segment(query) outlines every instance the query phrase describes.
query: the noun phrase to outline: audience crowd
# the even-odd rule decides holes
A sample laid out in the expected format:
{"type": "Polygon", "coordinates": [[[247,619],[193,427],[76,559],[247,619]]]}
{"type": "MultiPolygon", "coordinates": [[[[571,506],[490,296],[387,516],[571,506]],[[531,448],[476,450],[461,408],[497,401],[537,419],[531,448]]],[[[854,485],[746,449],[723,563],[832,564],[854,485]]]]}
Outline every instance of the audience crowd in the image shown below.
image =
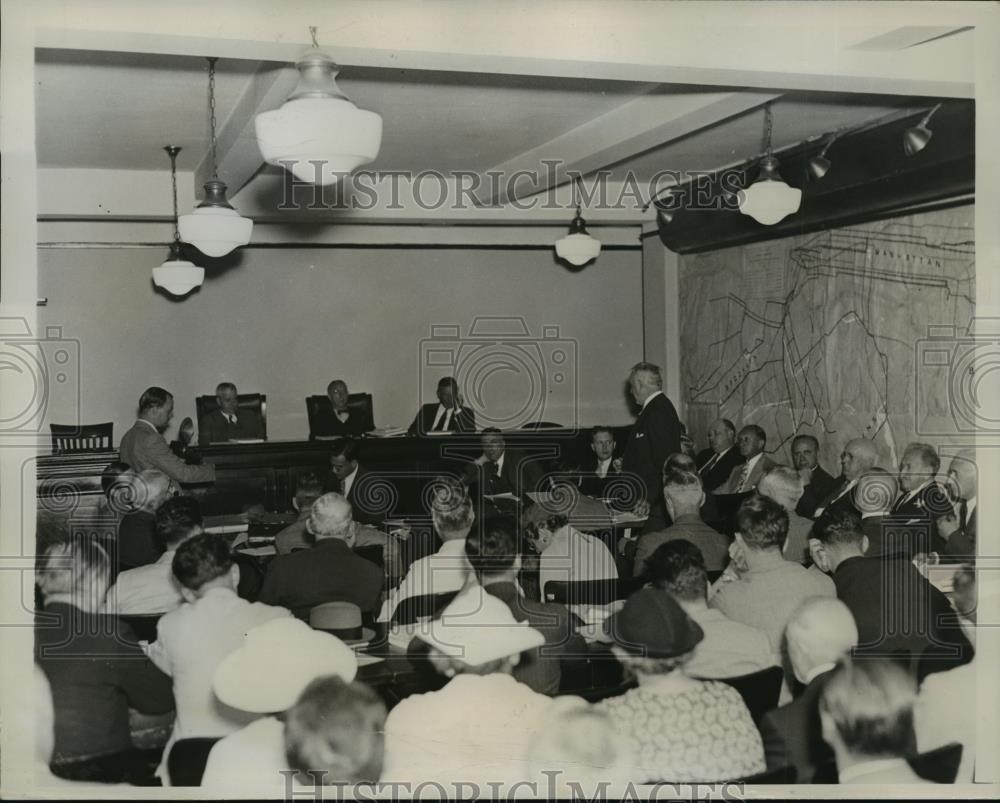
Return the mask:
{"type": "MultiPolygon", "coordinates": [[[[367,472],[352,441],[333,443],[330,478],[302,474],[293,497],[297,520],[279,533],[259,586],[250,594],[232,539],[207,531],[197,498],[181,490],[161,467],[114,463],[103,473],[102,488],[119,521],[114,540],[38,531],[36,677],[39,776],[54,782],[201,785],[212,794],[266,791],[278,796],[317,785],[438,784],[442,794],[497,794],[534,783],[539,796],[661,782],[931,783],[972,781],[975,756],[975,454],[954,454],[943,477],[940,455],[927,443],[908,444],[895,471],[880,465],[877,444],[858,438],[843,445],[838,473],[820,466],[821,442],[805,433],[790,442],[791,466],[778,464],[762,427],[719,420],[708,428],[708,449],[676,451],[666,459],[653,509],[626,534],[594,531],[566,511],[502,511],[477,503],[477,489],[516,494],[523,478],[557,496],[566,481],[593,498],[613,497],[612,486],[626,475],[612,429],[596,427],[589,460],[551,472],[521,470],[499,431],[485,432],[482,455],[459,477],[439,477],[425,496],[431,531],[421,555],[416,532],[358,509],[367,472]],[[142,721],[154,738],[144,744],[135,723],[142,721]]],[[[423,430],[450,429],[453,405],[425,410],[423,430]]],[[[155,393],[140,412],[152,422],[165,415],[155,393]]]]}

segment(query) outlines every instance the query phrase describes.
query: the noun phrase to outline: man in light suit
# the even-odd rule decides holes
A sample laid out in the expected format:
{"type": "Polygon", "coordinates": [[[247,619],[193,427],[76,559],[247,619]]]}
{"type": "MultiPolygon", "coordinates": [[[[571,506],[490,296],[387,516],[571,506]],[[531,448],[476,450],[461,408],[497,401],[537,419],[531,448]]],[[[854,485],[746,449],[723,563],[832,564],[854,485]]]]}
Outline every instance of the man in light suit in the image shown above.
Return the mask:
{"type": "Polygon", "coordinates": [[[697,454],[696,462],[705,492],[712,493],[727,481],[733,469],[745,461],[736,445],[736,428],[732,421],[725,419],[719,419],[711,424],[708,430],[708,439],[710,447],[697,454]]]}
{"type": "Polygon", "coordinates": [[[740,494],[752,492],[762,477],[775,466],[774,462],[763,453],[766,442],[766,434],[760,426],[750,424],[745,426],[740,430],[737,440],[739,451],[744,460],[743,464],[733,468],[727,481],[717,490],[718,494],[740,494]]]}
{"type": "Polygon", "coordinates": [[[265,437],[261,418],[255,410],[239,408],[237,387],[231,382],[223,382],[216,387],[216,398],[219,408],[204,416],[199,421],[199,446],[239,439],[255,439],[265,437]]]}
{"type": "Polygon", "coordinates": [[[138,419],[130,430],[123,436],[120,446],[121,460],[130,465],[136,473],[153,468],[158,469],[177,482],[191,484],[215,482],[215,468],[212,464],[197,466],[188,465],[174,455],[161,433],[166,429],[173,415],[174,403],[172,395],[162,388],[153,386],[144,391],[139,402],[138,419]]]}
{"type": "Polygon", "coordinates": [[[620,464],[620,472],[624,475],[631,475],[641,482],[645,497],[637,504],[636,513],[649,511],[644,531],[653,532],[664,529],[667,523],[663,497],[662,474],[663,466],[668,456],[681,450],[681,427],[674,405],[662,391],[662,376],[657,365],[641,361],[632,368],[629,377],[629,386],[632,396],[642,408],[626,444],[620,464]]]}
{"type": "Polygon", "coordinates": [[[458,388],[457,381],[452,377],[444,377],[439,381],[437,389],[438,404],[429,403],[422,406],[408,429],[408,435],[421,435],[431,432],[474,432],[476,427],[474,410],[463,406],[464,402],[458,388]]]}
{"type": "Polygon", "coordinates": [[[837,481],[818,464],[819,442],[813,435],[801,434],[792,439],[791,454],[794,467],[801,475],[804,486],[804,491],[794,511],[801,517],[812,518],[817,507],[836,486],[837,481]]]}

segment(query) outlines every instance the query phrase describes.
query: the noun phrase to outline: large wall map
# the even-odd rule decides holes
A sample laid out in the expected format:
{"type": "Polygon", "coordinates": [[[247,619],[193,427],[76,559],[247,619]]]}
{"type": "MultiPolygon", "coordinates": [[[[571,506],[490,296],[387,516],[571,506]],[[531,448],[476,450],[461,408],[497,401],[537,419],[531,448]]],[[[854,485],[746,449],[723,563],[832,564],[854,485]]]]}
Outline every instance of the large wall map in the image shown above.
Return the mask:
{"type": "Polygon", "coordinates": [[[767,449],[787,463],[791,437],[804,431],[816,435],[822,444],[821,462],[830,470],[839,470],[839,453],[848,439],[864,436],[877,442],[883,466],[897,466],[902,445],[917,439],[938,443],[949,434],[951,408],[950,365],[927,368],[926,346],[929,330],[947,345],[964,336],[974,315],[975,290],[973,206],[965,206],[682,258],[680,267],[681,369],[687,424],[699,446],[704,445],[707,425],[717,417],[761,425],[769,435],[767,449]]]}

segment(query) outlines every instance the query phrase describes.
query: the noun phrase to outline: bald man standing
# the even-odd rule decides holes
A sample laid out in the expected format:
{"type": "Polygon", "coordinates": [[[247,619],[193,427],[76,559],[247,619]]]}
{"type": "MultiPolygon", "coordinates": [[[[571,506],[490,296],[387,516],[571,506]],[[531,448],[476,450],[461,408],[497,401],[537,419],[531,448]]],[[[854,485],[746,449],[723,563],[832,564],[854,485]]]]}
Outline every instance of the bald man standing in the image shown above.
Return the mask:
{"type": "Polygon", "coordinates": [[[817,519],[825,512],[832,512],[842,510],[849,510],[860,516],[860,512],[854,504],[852,492],[862,474],[876,465],[878,454],[873,442],[865,439],[853,439],[847,443],[841,455],[842,474],[835,487],[817,507],[812,518],[817,519]]]}
{"type": "Polygon", "coordinates": [[[818,709],[818,701],[824,681],[839,659],[858,644],[858,632],[853,615],[842,601],[830,597],[813,597],[804,601],[788,622],[785,633],[788,656],[796,678],[805,687],[794,701],[766,714],[760,725],[768,768],[772,769],[792,765],[797,768],[799,783],[809,783],[817,766],[833,759],[833,753],[822,738],[818,709]]]}

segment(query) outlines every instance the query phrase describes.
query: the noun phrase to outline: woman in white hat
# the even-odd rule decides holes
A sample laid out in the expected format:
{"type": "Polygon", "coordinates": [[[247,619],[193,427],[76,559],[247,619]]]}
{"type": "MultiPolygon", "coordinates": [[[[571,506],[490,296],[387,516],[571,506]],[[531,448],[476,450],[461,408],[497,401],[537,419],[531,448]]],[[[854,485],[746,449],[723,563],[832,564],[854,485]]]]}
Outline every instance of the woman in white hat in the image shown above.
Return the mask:
{"type": "Polygon", "coordinates": [[[459,594],[419,638],[430,646],[429,659],[438,672],[451,679],[440,691],[409,696],[392,709],[386,722],[382,783],[408,783],[412,796],[421,783],[440,796],[457,797],[477,796],[500,797],[502,787],[526,779],[524,757],[531,742],[554,704],[552,699],[515,680],[510,674],[523,652],[543,645],[544,637],[525,622],[516,621],[505,603],[474,586],[459,594]]]}

